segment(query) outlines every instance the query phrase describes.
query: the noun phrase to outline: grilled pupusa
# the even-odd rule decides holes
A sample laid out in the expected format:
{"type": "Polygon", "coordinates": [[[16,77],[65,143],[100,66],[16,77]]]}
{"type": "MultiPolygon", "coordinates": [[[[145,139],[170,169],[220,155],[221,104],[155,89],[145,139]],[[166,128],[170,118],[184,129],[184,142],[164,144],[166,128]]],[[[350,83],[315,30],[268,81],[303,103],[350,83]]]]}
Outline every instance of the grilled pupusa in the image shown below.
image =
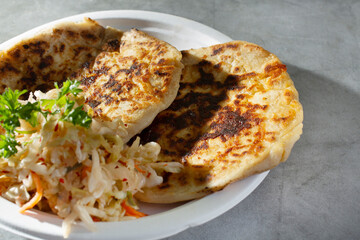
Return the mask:
{"type": "Polygon", "coordinates": [[[133,29],[124,33],[122,37],[119,51],[104,51],[97,56],[92,66],[80,73],[80,79],[86,100],[85,105],[93,110],[95,116],[106,119],[113,120],[119,118],[123,121],[128,134],[125,138],[126,141],[149,125],[158,113],[168,107],[175,98],[178,90],[181,72],[183,66],[181,62],[181,53],[175,48],[169,44],[146,34],[146,33],[133,29]]]}
{"type": "Polygon", "coordinates": [[[30,91],[39,90],[46,91],[54,87],[54,82],[62,82],[68,78],[76,79],[81,81],[86,99],[86,107],[93,109],[95,116],[110,120],[117,118],[123,120],[128,131],[125,142],[152,122],[157,113],[169,106],[174,99],[178,90],[181,71],[183,66],[181,62],[181,53],[174,47],[166,43],[135,29],[128,31],[123,35],[122,31],[109,27],[103,27],[93,20],[87,18],[80,22],[68,22],[59,24],[51,28],[43,30],[31,38],[23,40],[11,47],[0,52],[0,93],[7,87],[14,89],[26,89],[30,91]]]}
{"type": "Polygon", "coordinates": [[[14,89],[28,89],[29,91],[40,90],[46,91],[54,87],[54,82],[62,82],[85,63],[91,61],[104,49],[115,48],[118,44],[123,32],[110,27],[104,28],[95,21],[87,18],[80,22],[68,22],[59,24],[38,33],[32,37],[21,41],[8,49],[4,49],[0,50],[0,93],[7,87],[14,89]]]}
{"type": "Polygon", "coordinates": [[[144,189],[144,193],[139,193],[135,196],[142,201],[156,203],[170,203],[202,197],[212,192],[220,190],[232,182],[272,168],[287,159],[294,144],[299,138],[302,132],[303,110],[298,98],[298,94],[286,70],[286,66],[274,55],[254,44],[240,41],[236,41],[204,48],[182,51],[184,68],[177,97],[170,107],[158,115],[150,126],[142,132],[140,136],[144,142],[155,141],[161,145],[161,152],[158,161],[176,161],[182,163],[185,168],[181,173],[163,173],[164,182],[160,185],[152,188],[144,189]]]}
{"type": "MultiPolygon", "coordinates": [[[[199,49],[184,51],[182,61],[185,65],[177,98],[168,109],[160,113],[151,126],[141,133],[144,142],[153,141],[159,142],[162,148],[159,161],[179,161],[186,167],[181,174],[163,174],[164,182],[158,187],[147,189],[136,197],[144,201],[162,203],[182,201],[200,197],[221,189],[231,182],[274,167],[289,156],[292,147],[301,134],[303,113],[296,91],[291,80],[286,72],[286,66],[281,63],[277,57],[254,44],[238,41],[199,49]]],[[[133,30],[123,36],[123,32],[110,28],[105,28],[87,18],[84,22],[62,24],[42,32],[30,39],[24,40],[9,49],[0,52],[0,92],[7,87],[32,90],[39,89],[44,91],[52,88],[54,80],[60,82],[71,76],[81,80],[87,97],[87,106],[93,108],[95,114],[101,117],[111,119],[121,117],[128,126],[128,138],[150,123],[157,113],[168,106],[177,93],[179,76],[181,71],[180,54],[172,47],[137,30],[133,30]],[[73,74],[80,66],[81,70],[73,74]]]]}

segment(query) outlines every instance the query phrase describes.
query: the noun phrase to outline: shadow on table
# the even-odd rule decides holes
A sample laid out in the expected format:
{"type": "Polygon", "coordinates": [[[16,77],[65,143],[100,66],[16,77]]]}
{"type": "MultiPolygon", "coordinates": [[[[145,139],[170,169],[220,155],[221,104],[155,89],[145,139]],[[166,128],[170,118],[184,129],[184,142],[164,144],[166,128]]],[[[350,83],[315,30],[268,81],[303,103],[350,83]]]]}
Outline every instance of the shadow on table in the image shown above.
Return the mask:
{"type": "Polygon", "coordinates": [[[360,98],[360,94],[342,85],[341,81],[336,82],[337,79],[331,79],[301,68],[287,64],[288,71],[299,93],[300,99],[304,109],[304,132],[300,141],[313,142],[311,141],[322,142],[337,142],[340,140],[347,141],[352,140],[345,136],[350,131],[354,131],[353,137],[356,137],[356,129],[359,136],[360,98]]]}

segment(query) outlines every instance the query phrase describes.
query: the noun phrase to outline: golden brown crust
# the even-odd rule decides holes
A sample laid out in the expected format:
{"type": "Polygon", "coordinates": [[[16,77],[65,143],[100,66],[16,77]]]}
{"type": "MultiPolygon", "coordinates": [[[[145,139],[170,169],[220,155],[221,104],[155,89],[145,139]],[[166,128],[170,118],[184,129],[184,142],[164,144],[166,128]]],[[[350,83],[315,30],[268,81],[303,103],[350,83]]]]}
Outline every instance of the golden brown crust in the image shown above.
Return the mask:
{"type": "Polygon", "coordinates": [[[298,95],[286,71],[286,66],[274,55],[254,44],[237,41],[194,50],[183,51],[183,62],[185,66],[183,72],[178,95],[172,105],[166,110],[160,113],[151,126],[141,133],[142,141],[157,141],[161,146],[160,161],[179,161],[185,166],[185,170],[178,174],[164,174],[164,182],[160,186],[145,190],[137,195],[139,199],[148,202],[158,202],[163,203],[187,200],[204,196],[214,191],[220,190],[230,183],[256,173],[267,170],[286,160],[294,143],[300,137],[302,125],[302,109],[298,99],[298,95]]]}
{"type": "Polygon", "coordinates": [[[121,118],[129,134],[126,138],[126,141],[146,127],[147,127],[158,113],[169,106],[176,96],[179,85],[180,76],[182,68],[181,59],[181,53],[172,46],[167,43],[150,36],[136,29],[125,32],[120,44],[120,50],[115,52],[103,52],[96,58],[93,66],[80,77],[86,100],[85,104],[94,110],[95,115],[101,118],[112,119],[121,118]]]}
{"type": "Polygon", "coordinates": [[[11,47],[0,52],[0,93],[7,87],[21,89],[27,89],[31,91],[36,89],[45,91],[54,87],[54,82],[62,82],[84,64],[94,59],[97,54],[101,51],[103,47],[108,46],[107,41],[114,46],[113,40],[120,39],[122,32],[111,28],[105,28],[101,26],[93,20],[86,18],[84,21],[76,23],[70,22],[57,25],[50,29],[46,29],[40,32],[30,39],[25,39],[11,47]]]}

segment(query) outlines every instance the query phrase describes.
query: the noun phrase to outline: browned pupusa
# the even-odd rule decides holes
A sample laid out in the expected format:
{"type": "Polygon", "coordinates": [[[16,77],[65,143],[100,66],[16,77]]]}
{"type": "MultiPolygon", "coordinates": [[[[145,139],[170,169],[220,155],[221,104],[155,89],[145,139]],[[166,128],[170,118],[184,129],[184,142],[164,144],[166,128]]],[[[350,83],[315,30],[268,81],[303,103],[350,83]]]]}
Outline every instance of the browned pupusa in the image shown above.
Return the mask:
{"type": "Polygon", "coordinates": [[[95,116],[102,118],[113,120],[119,118],[124,122],[128,135],[124,137],[126,141],[149,125],[158,113],[168,107],[176,96],[179,86],[180,77],[183,66],[181,62],[181,53],[174,47],[169,44],[133,28],[132,30],[125,32],[121,39],[120,50],[112,52],[104,52],[98,55],[95,60],[93,65],[80,74],[80,79],[86,100],[85,105],[94,111],[95,116]]]}
{"type": "Polygon", "coordinates": [[[272,168],[288,158],[293,145],[299,138],[302,131],[302,124],[303,116],[302,107],[298,100],[298,94],[286,70],[286,66],[282,64],[278,58],[257,45],[240,41],[236,41],[199,49],[182,51],[184,67],[177,97],[168,109],[160,113],[149,128],[142,132],[141,137],[144,142],[155,141],[161,145],[162,149],[160,154],[159,161],[174,161],[181,162],[186,169],[178,174],[163,173],[164,181],[160,186],[147,189],[142,193],[137,194],[137,198],[143,201],[158,203],[167,203],[187,200],[204,196],[210,193],[221,189],[232,182],[272,168]]]}
{"type": "Polygon", "coordinates": [[[181,53],[171,45],[135,29],[123,33],[122,31],[109,27],[104,28],[93,20],[87,18],[81,22],[66,22],[44,30],[38,33],[31,38],[25,39],[11,47],[0,52],[0,93],[7,87],[14,89],[26,89],[30,91],[39,90],[46,91],[54,87],[54,82],[61,83],[68,78],[79,80],[83,89],[87,108],[92,108],[95,116],[110,120],[120,118],[125,124],[128,134],[124,136],[126,141],[150,124],[158,112],[168,107],[175,97],[178,89],[181,72],[183,66],[181,62],[181,53]]]}
{"type": "Polygon", "coordinates": [[[62,82],[85,63],[92,60],[101,52],[103,47],[107,48],[116,44],[122,35],[121,31],[109,27],[105,28],[88,18],[81,22],[68,22],[59,24],[49,29],[46,29],[32,37],[24,40],[16,44],[9,49],[3,49],[0,53],[0,93],[7,87],[14,89],[28,89],[29,91],[40,90],[46,91],[54,87],[54,82],[62,82]]]}

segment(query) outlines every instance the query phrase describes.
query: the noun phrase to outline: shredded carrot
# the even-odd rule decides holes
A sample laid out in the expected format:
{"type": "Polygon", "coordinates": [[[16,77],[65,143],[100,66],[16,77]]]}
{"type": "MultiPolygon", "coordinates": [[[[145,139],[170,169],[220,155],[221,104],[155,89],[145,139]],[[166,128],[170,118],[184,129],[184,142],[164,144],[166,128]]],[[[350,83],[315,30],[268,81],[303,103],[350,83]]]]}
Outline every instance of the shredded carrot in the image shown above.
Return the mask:
{"type": "Polygon", "coordinates": [[[126,211],[125,216],[133,216],[137,218],[143,217],[147,216],[147,214],[140,212],[130,206],[127,205],[125,200],[121,203],[121,205],[125,210],[126,211]]]}
{"type": "Polygon", "coordinates": [[[139,172],[144,174],[147,173],[146,171],[142,169],[136,164],[134,165],[135,167],[139,172]]]}
{"type": "Polygon", "coordinates": [[[36,187],[36,193],[32,199],[21,207],[19,210],[20,213],[23,213],[27,210],[31,209],[41,200],[43,193],[43,189],[40,178],[36,173],[31,171],[31,175],[36,187]]]}
{"type": "Polygon", "coordinates": [[[87,172],[90,172],[91,171],[91,167],[89,166],[84,166],[81,172],[81,179],[83,179],[87,176],[87,172]]]}
{"type": "Polygon", "coordinates": [[[100,222],[101,220],[102,219],[96,216],[91,216],[92,220],[95,222],[100,222]]]}

